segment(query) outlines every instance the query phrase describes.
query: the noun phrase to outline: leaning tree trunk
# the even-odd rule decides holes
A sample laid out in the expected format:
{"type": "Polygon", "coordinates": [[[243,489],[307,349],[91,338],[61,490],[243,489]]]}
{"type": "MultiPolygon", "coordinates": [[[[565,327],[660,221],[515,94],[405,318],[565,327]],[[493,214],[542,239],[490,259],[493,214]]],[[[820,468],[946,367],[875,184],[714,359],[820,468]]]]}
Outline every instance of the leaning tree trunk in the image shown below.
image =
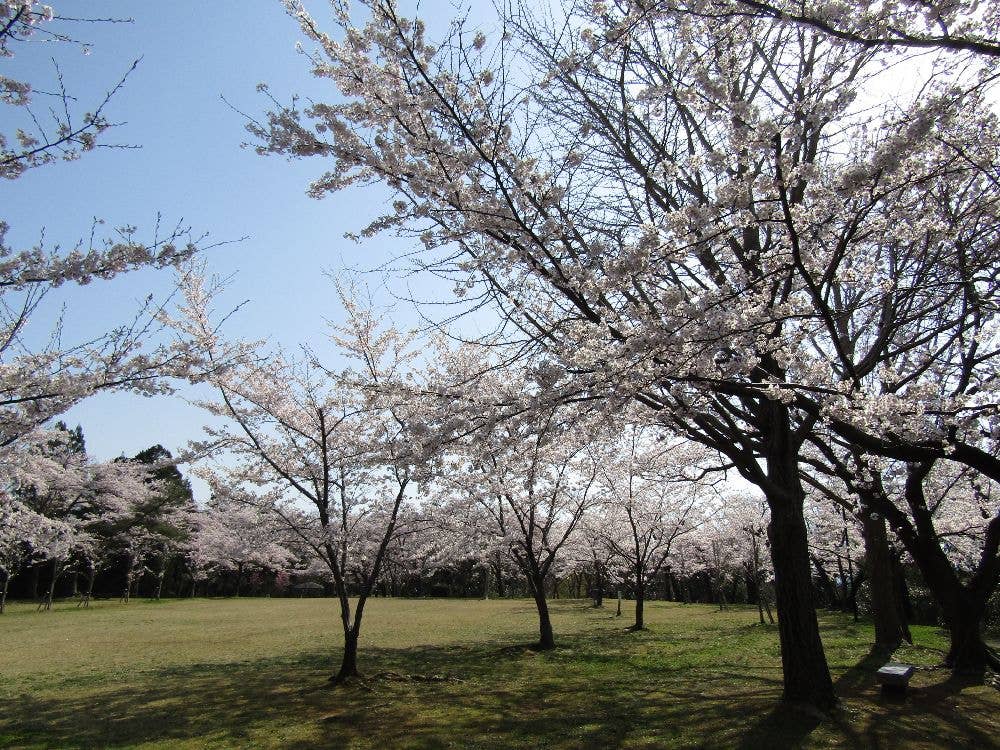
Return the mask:
{"type": "Polygon", "coordinates": [[[544,576],[537,574],[528,575],[528,584],[535,602],[539,620],[539,637],[538,648],[544,650],[555,648],[554,635],[547,603],[544,585],[544,576]]]}
{"type": "Polygon", "coordinates": [[[787,407],[778,402],[768,402],[761,407],[765,410],[767,488],[765,493],[771,516],[768,528],[775,580],[776,602],[783,674],[783,700],[792,703],[803,703],[822,710],[833,708],[837,702],[820,634],[814,603],[806,525],[803,510],[805,495],[800,478],[796,447],[792,438],[787,407]]]}
{"type": "MultiPolygon", "coordinates": [[[[956,672],[981,673],[988,667],[1000,668],[1000,661],[992,654],[983,641],[981,629],[987,601],[1000,577],[1000,564],[995,556],[981,563],[968,584],[963,583],[941,547],[923,491],[923,481],[931,470],[932,464],[908,464],[905,495],[912,514],[915,529],[902,532],[900,536],[921,572],[928,588],[941,609],[943,618],[950,632],[951,644],[944,663],[956,672]]],[[[988,528],[988,533],[1000,533],[1000,520],[994,519],[988,528]]]]}

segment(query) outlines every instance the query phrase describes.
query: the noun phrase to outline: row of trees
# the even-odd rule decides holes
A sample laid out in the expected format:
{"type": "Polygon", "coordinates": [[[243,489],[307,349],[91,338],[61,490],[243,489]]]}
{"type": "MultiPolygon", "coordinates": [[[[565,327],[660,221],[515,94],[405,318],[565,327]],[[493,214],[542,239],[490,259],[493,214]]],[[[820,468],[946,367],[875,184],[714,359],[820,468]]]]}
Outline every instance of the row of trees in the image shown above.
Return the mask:
{"type": "MultiPolygon", "coordinates": [[[[622,587],[636,600],[636,628],[643,628],[643,604],[649,586],[682,599],[691,586],[721,603],[736,571],[763,618],[771,615],[767,593],[776,583],[770,513],[755,493],[735,491],[717,452],[670,432],[641,405],[590,398],[552,400],[547,397],[560,373],[545,362],[529,367],[495,361],[495,351],[480,345],[418,340],[380,322],[381,317],[341,291],[346,320],[332,336],[353,366],[333,373],[307,351],[297,360],[225,338],[212,307],[214,291],[196,271],[186,273],[184,315],[169,323],[203,350],[206,360],[227,357],[232,366],[211,378],[218,396],[201,404],[218,421],[198,451],[225,454],[226,460],[198,469],[217,497],[232,508],[252,508],[275,519],[327,574],[339,599],[346,650],[335,681],[357,674],[357,646],[366,600],[380,590],[407,592],[414,572],[464,568],[496,578],[498,591],[513,572],[536,603],[541,648],[556,644],[547,605],[556,580],[587,575],[592,593],[622,587]]],[[[816,586],[827,603],[849,608],[866,579],[873,612],[890,605],[896,628],[890,648],[909,637],[904,608],[901,541],[884,534],[878,547],[845,489],[828,480],[809,489],[813,501],[802,510],[808,553],[807,586],[812,608],[816,586]]],[[[989,540],[971,518],[977,490],[960,475],[939,475],[925,485],[936,493],[933,506],[936,540],[957,575],[971,575],[989,540]]]]}
{"type": "MultiPolygon", "coordinates": [[[[655,568],[687,543],[686,527],[739,508],[732,492],[705,489],[734,472],[765,498],[786,699],[826,709],[836,701],[815,615],[812,571],[825,570],[835,588],[855,577],[842,528],[857,527],[862,537],[878,645],[890,649],[906,637],[890,543],[899,543],[918,567],[951,633],[950,666],[977,670],[997,660],[981,639],[982,614],[1000,576],[997,419],[998,125],[991,104],[997,60],[997,4],[883,2],[873,10],[850,3],[614,0],[544,10],[503,6],[494,38],[458,18],[438,44],[391,2],[363,1],[357,20],[341,2],[331,3],[340,38],[328,35],[298,0],[285,1],[313,46],[313,70],[340,90],[333,103],[280,107],[249,125],[262,153],[328,158],[333,166],[309,188],[316,197],[360,183],[381,183],[397,193],[395,202],[364,233],[393,230],[420,240],[419,266],[456,279],[456,295],[501,317],[500,331],[477,344],[415,343],[342,294],[348,322],[334,333],[354,368],[334,373],[308,352],[296,360],[222,338],[202,280],[188,272],[181,314],[156,317],[179,333],[173,344],[139,356],[141,325],[80,348],[33,353],[21,333],[38,291],[143,265],[173,263],[195,249],[128,241],[83,253],[2,250],[10,274],[3,391],[6,454],[30,454],[39,426],[98,388],[162,389],[167,374],[210,381],[219,396],[204,406],[225,421],[199,449],[227,451],[230,459],[204,471],[226,520],[245,507],[275,520],[324,567],[338,594],[346,650],[338,678],[354,675],[364,605],[389,567],[425,556],[430,528],[451,524],[439,546],[504,554],[521,573],[538,607],[541,645],[553,644],[544,589],[574,539],[604,539],[590,553],[624,559],[638,596],[655,568]],[[827,508],[828,540],[809,544],[810,495],[827,508]],[[917,84],[888,98],[902,68],[917,84]]],[[[4,147],[4,161],[27,169],[68,142],[85,149],[94,141],[70,128],[68,141],[17,136],[21,150],[4,147]]],[[[3,41],[29,37],[51,15],[32,2],[5,2],[3,41]]],[[[5,79],[5,103],[25,107],[30,89],[5,79]]],[[[764,568],[762,520],[748,536],[758,571],[764,568]]],[[[719,561],[731,548],[720,541],[705,548],[719,561]]],[[[105,125],[98,112],[83,124],[96,132],[105,125]]]]}
{"type": "MultiPolygon", "coordinates": [[[[888,528],[917,563],[951,631],[950,666],[978,670],[997,660],[980,638],[982,613],[1000,574],[1000,511],[991,487],[1000,477],[996,438],[998,128],[991,102],[996,70],[996,3],[850,3],[614,0],[534,11],[520,3],[502,7],[493,39],[458,18],[438,42],[429,41],[424,23],[401,16],[395,3],[369,0],[355,18],[345,4],[331,3],[335,37],[296,0],[285,3],[313,45],[312,71],[337,86],[338,97],[303,108],[277,105],[265,120],[249,123],[263,153],[327,159],[332,166],[309,187],[316,197],[357,184],[380,183],[397,192],[397,200],[366,232],[394,229],[421,240],[420,266],[457,278],[459,291],[503,316],[512,354],[540,370],[533,408],[537,425],[566,404],[601,410],[635,400],[665,429],[718,453],[716,468],[733,470],[761,490],[767,500],[786,699],[826,709],[836,701],[815,615],[806,518],[807,491],[820,492],[860,519],[871,561],[885,560],[888,528]],[[959,566],[934,522],[939,490],[966,484],[964,533],[978,541],[967,567],[959,566]],[[895,86],[902,69],[915,84],[910,91],[895,86]]],[[[871,576],[879,644],[897,644],[903,633],[886,564],[875,564],[871,576]]],[[[547,557],[527,555],[526,566],[543,566],[547,557]]]]}

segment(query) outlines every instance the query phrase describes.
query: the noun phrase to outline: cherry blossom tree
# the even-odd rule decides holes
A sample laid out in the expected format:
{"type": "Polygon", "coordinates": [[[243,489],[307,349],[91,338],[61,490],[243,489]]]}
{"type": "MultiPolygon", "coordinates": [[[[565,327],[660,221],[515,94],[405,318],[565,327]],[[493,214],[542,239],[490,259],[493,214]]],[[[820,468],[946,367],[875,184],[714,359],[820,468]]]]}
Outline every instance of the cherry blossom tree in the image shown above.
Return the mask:
{"type": "Polygon", "coordinates": [[[525,334],[524,352],[543,350],[557,364],[550,390],[567,398],[634,398],[655,411],[668,427],[719,452],[767,497],[786,699],[827,708],[835,699],[812,603],[801,459],[802,447],[820,422],[865,452],[902,459],[959,461],[1000,480],[1000,464],[988,444],[995,407],[991,377],[996,222],[996,123],[987,99],[992,81],[987,64],[932,66],[912,100],[870,107],[887,75],[885,46],[846,42],[813,25],[760,12],[732,13],[735,3],[691,4],[725,12],[691,13],[670,3],[602,2],[534,15],[520,6],[503,19],[504,36],[494,45],[458,20],[440,45],[427,40],[423,23],[404,18],[388,2],[365,2],[366,21],[355,24],[345,4],[332,3],[343,38],[334,38],[296,1],[285,2],[317,49],[311,58],[315,74],[332,80],[345,98],[305,108],[277,105],[266,121],[249,124],[263,152],[329,158],[333,167],[309,187],[315,197],[359,183],[382,182],[399,193],[393,211],[367,227],[369,233],[391,229],[420,238],[425,247],[421,263],[457,277],[459,292],[479,294],[525,334]]]}
{"type": "Polygon", "coordinates": [[[969,52],[988,57],[1000,57],[1000,37],[996,32],[1000,9],[996,2],[916,3],[898,0],[876,4],[845,2],[834,3],[812,0],[806,2],[789,0],[744,0],[699,2],[675,4],[678,11],[708,18],[731,18],[735,16],[758,16],[802,25],[841,40],[864,47],[881,49],[896,48],[911,50],[946,50],[958,53],[969,52]]]}
{"type": "Polygon", "coordinates": [[[295,362],[280,354],[269,356],[249,344],[225,342],[213,320],[211,291],[197,272],[189,271],[185,279],[185,317],[172,322],[181,334],[191,341],[208,363],[226,360],[230,365],[207,378],[218,393],[216,400],[199,402],[211,415],[225,419],[223,425],[206,427],[211,439],[197,451],[224,450],[230,457],[218,466],[201,468],[200,472],[227,507],[255,506],[275,515],[330,573],[338,596],[345,645],[341,667],[331,679],[335,684],[358,675],[357,652],[364,607],[382,574],[388,548],[401,537],[413,533],[416,521],[409,510],[415,468],[424,460],[421,439],[406,428],[413,407],[394,401],[382,387],[402,378],[411,359],[410,338],[391,328],[381,328],[373,314],[343,296],[348,322],[335,330],[334,339],[358,368],[338,373],[327,370],[311,355],[295,362]],[[353,610],[350,594],[357,591],[353,610]]]}
{"type": "Polygon", "coordinates": [[[226,499],[218,499],[202,512],[197,522],[196,540],[192,543],[199,552],[198,561],[201,568],[212,571],[228,571],[236,574],[235,594],[238,598],[247,575],[254,571],[273,573],[287,569],[294,561],[294,554],[282,544],[285,529],[276,516],[257,504],[239,503],[226,499]]]}
{"type": "Polygon", "coordinates": [[[668,564],[673,546],[678,537],[697,529],[710,505],[705,496],[706,489],[697,476],[705,457],[694,446],[667,442],[660,430],[638,423],[623,426],[618,435],[591,446],[598,467],[604,542],[621,565],[626,581],[631,584],[635,597],[635,620],[632,630],[644,630],[644,605],[647,586],[668,564]]]}
{"type": "MultiPolygon", "coordinates": [[[[158,308],[150,299],[131,321],[74,343],[61,339],[61,321],[54,322],[52,336],[28,323],[46,313],[46,303],[54,290],[64,285],[84,285],[142,268],[172,267],[198,250],[198,242],[181,226],[166,228],[158,222],[145,238],[136,227],[124,226],[105,234],[97,220],[83,240],[68,248],[46,241],[44,231],[35,245],[21,248],[8,240],[9,216],[0,218],[0,451],[8,447],[99,390],[129,389],[147,395],[168,391],[166,377],[190,374],[192,362],[183,347],[151,344],[157,329],[154,318],[158,308]]],[[[21,112],[24,122],[13,134],[0,133],[0,177],[13,181],[29,169],[64,160],[72,161],[101,144],[99,137],[112,125],[104,110],[124,82],[123,78],[96,108],[82,115],[73,113],[73,98],[63,88],[57,66],[58,94],[64,106],[47,108],[55,122],[46,125],[45,116],[31,110],[33,91],[31,82],[0,75],[0,107],[12,117],[21,112]]],[[[66,26],[80,20],[63,18],[49,6],[26,0],[0,1],[0,60],[31,51],[35,41],[75,48],[80,44],[66,26]]]]}
{"type": "MultiPolygon", "coordinates": [[[[499,545],[525,578],[539,617],[539,649],[553,649],[555,641],[546,595],[546,579],[557,572],[559,564],[569,560],[562,553],[587,511],[596,504],[597,461],[585,447],[593,435],[572,410],[555,408],[545,412],[528,412],[523,419],[505,418],[489,431],[478,431],[462,444],[457,465],[440,479],[439,512],[454,519],[454,523],[493,537],[492,547],[499,545]]],[[[495,390],[503,392],[499,379],[518,389],[524,381],[507,372],[494,371],[481,377],[477,387],[484,388],[491,380],[495,390]]],[[[496,396],[497,404],[505,399],[496,396]]]]}
{"type": "Polygon", "coordinates": [[[951,644],[944,662],[958,671],[980,672],[985,666],[1000,667],[1000,659],[982,640],[982,622],[987,602],[1000,581],[1000,515],[997,511],[996,485],[973,471],[943,462],[932,461],[894,466],[873,484],[891,487],[886,495],[873,495],[872,512],[882,514],[917,565],[936,602],[949,629],[951,644]]]}
{"type": "Polygon", "coordinates": [[[3,479],[12,489],[5,512],[22,522],[5,532],[11,542],[29,550],[32,560],[51,564],[51,572],[47,594],[41,606],[50,610],[57,581],[74,554],[91,561],[96,555],[94,548],[98,543],[99,529],[117,524],[128,515],[133,503],[142,503],[156,487],[149,483],[145,468],[128,462],[92,463],[85,452],[81,431],[69,431],[60,423],[55,430],[40,433],[34,441],[23,441],[7,454],[3,479]]]}

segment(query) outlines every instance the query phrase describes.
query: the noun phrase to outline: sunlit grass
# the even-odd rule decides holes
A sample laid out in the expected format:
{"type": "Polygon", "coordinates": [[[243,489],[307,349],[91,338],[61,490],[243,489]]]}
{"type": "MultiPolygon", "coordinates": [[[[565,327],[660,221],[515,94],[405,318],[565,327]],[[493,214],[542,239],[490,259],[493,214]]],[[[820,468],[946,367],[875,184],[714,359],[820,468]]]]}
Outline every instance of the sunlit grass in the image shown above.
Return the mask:
{"type": "MultiPolygon", "coordinates": [[[[883,700],[874,684],[875,660],[866,660],[871,629],[838,615],[822,615],[824,642],[844,706],[832,720],[826,721],[778,706],[780,669],[776,629],[755,624],[756,611],[661,603],[647,604],[648,632],[625,633],[630,607],[622,618],[582,602],[554,601],[553,616],[559,648],[541,654],[527,647],[536,635],[534,609],[529,601],[372,600],[366,613],[360,666],[369,679],[331,690],[325,679],[335,669],[340,639],[333,599],[244,599],[117,603],[99,602],[88,611],[61,605],[48,615],[18,604],[0,619],[0,747],[61,748],[88,747],[368,747],[595,748],[618,747],[994,747],[1000,732],[1000,693],[989,687],[956,683],[942,670],[921,670],[903,702],[883,700]]],[[[896,658],[927,666],[938,663],[946,641],[932,628],[915,628],[916,647],[902,650],[896,658]]]]}

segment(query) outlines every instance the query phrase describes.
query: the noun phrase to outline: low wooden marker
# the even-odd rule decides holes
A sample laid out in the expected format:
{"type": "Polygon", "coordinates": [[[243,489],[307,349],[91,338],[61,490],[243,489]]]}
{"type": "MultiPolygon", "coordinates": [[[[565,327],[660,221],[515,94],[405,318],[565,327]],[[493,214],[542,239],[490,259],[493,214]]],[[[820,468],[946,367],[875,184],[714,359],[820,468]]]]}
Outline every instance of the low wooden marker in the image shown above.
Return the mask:
{"type": "Polygon", "coordinates": [[[907,664],[889,663],[880,668],[876,674],[877,679],[882,688],[882,692],[888,692],[900,694],[905,694],[909,682],[915,671],[915,667],[907,664]]]}

